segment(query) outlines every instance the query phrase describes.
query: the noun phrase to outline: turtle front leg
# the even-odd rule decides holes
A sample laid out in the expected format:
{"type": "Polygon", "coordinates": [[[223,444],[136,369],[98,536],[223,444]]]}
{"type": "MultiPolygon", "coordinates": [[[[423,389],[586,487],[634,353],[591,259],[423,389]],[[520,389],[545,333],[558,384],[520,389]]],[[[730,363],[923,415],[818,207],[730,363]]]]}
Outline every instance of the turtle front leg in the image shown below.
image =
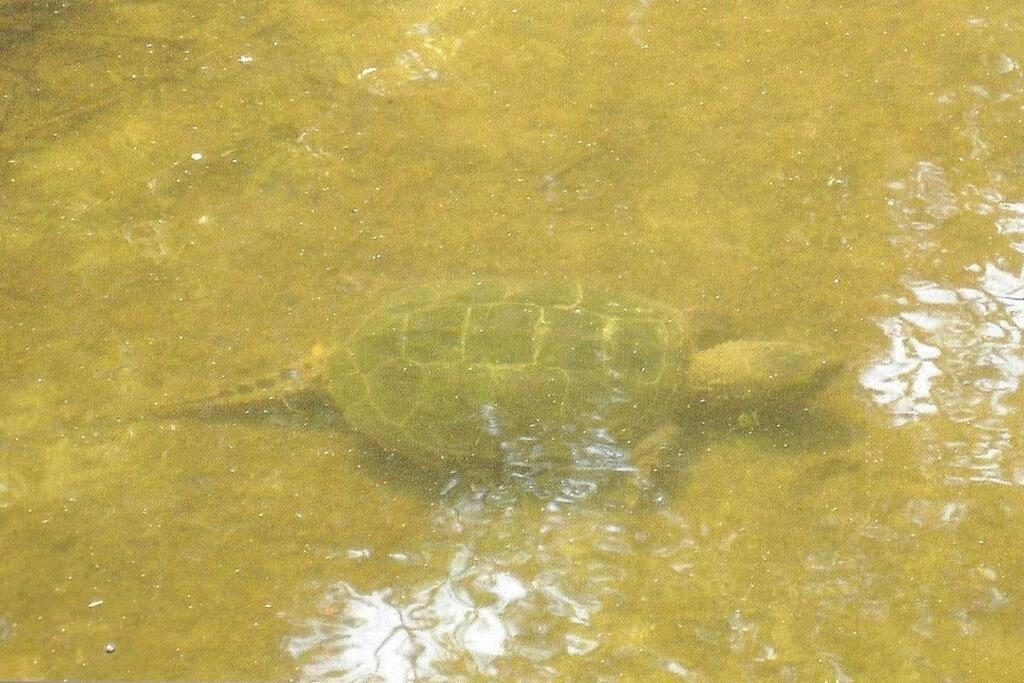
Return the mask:
{"type": "Polygon", "coordinates": [[[680,452],[683,441],[683,430],[678,424],[668,423],[657,428],[638,441],[632,450],[632,463],[634,467],[635,485],[639,494],[649,498],[654,494],[656,488],[655,483],[658,474],[669,460],[680,452]]]}

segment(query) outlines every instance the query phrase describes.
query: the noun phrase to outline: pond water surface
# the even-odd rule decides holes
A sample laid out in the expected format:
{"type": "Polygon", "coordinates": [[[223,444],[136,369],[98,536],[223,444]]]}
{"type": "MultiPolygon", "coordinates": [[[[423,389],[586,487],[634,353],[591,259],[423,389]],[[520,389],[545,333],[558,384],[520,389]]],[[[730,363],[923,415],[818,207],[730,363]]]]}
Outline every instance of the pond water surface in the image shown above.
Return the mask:
{"type": "Polygon", "coordinates": [[[1020,387],[1024,371],[1024,9],[1019,2],[763,2],[399,0],[186,3],[10,0],[0,14],[0,678],[177,679],[523,679],[1012,680],[1024,675],[1024,471],[1020,387]],[[513,477],[484,484],[420,469],[347,429],[271,421],[131,420],[151,406],[209,395],[277,370],[344,334],[352,318],[388,291],[418,282],[485,276],[563,278],[647,296],[725,322],[731,336],[811,342],[843,358],[846,370],[794,426],[729,428],[688,450],[686,472],[640,508],[586,493],[538,494],[513,477]]]}

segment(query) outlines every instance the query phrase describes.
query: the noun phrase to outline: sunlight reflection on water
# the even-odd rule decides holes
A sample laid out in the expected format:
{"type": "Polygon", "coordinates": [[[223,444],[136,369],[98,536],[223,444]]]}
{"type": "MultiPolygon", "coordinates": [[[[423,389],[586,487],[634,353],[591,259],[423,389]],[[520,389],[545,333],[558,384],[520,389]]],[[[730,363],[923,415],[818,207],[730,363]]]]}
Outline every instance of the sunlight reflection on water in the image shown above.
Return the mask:
{"type": "Polygon", "coordinates": [[[402,590],[390,587],[361,591],[342,581],[326,589],[316,616],[303,620],[285,647],[300,663],[304,680],[364,680],[372,675],[388,681],[437,678],[455,672],[474,672],[478,675],[495,676],[502,672],[499,660],[506,658],[503,666],[530,667],[538,675],[560,657],[588,655],[607,639],[593,619],[620,590],[623,575],[612,559],[601,561],[592,556],[627,557],[636,550],[627,528],[613,523],[598,510],[550,508],[533,518],[519,509],[523,501],[503,501],[504,510],[493,508],[488,501],[492,494],[467,494],[437,516],[436,525],[443,535],[423,550],[426,554],[448,559],[436,579],[402,590]],[[531,537],[538,545],[530,551],[520,540],[531,537]],[[586,580],[581,582],[579,561],[586,563],[586,580]]]}
{"type": "Polygon", "coordinates": [[[522,582],[510,573],[495,571],[473,564],[471,551],[464,547],[453,556],[446,578],[423,587],[403,601],[396,600],[392,588],[362,593],[343,582],[330,588],[321,603],[321,612],[335,616],[308,622],[309,633],[289,640],[286,647],[293,656],[307,660],[301,672],[305,680],[339,679],[355,681],[377,676],[389,681],[441,676],[448,666],[467,659],[479,674],[494,674],[493,660],[506,653],[508,639],[516,634],[514,626],[503,618],[508,608],[528,593],[522,582]]]}
{"type": "MultiPolygon", "coordinates": [[[[1014,272],[1002,261],[962,264],[965,283],[947,284],[908,275],[903,284],[911,296],[897,298],[900,312],[877,323],[890,342],[889,352],[866,367],[861,374],[861,384],[892,416],[897,426],[927,418],[952,421],[965,427],[970,435],[965,444],[958,440],[936,445],[952,479],[1003,484],[1024,484],[1024,463],[1011,447],[1015,439],[1007,418],[1013,411],[1009,399],[1017,393],[1024,370],[1024,358],[1020,350],[1024,320],[1024,271],[1014,272]]],[[[997,188],[978,188],[969,184],[955,191],[945,171],[935,163],[922,161],[906,180],[890,183],[890,206],[903,233],[896,242],[910,259],[916,253],[944,255],[942,225],[962,211],[990,217],[994,234],[1013,234],[1021,228],[1021,202],[1006,201],[997,188]]]]}

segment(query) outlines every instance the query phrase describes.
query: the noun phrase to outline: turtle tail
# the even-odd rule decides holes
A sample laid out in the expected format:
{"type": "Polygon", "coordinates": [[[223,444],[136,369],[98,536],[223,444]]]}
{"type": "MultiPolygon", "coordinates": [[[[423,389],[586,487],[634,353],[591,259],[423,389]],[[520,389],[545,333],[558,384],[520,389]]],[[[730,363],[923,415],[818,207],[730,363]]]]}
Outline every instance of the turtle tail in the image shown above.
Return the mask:
{"type": "Polygon", "coordinates": [[[210,421],[256,419],[279,417],[290,418],[337,413],[330,397],[323,388],[323,359],[315,355],[283,370],[206,397],[156,405],[153,409],[144,413],[140,418],[154,420],[192,419],[210,421]]]}

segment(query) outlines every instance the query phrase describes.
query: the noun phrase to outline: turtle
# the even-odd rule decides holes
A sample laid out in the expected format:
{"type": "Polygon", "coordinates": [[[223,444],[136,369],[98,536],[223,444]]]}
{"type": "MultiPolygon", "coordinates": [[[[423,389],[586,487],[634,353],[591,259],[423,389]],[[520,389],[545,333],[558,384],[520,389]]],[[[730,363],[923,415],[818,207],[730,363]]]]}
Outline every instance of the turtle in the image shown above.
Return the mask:
{"type": "Polygon", "coordinates": [[[662,452],[681,435],[681,424],[725,414],[740,416],[765,407],[799,407],[811,399],[834,378],[840,363],[816,347],[791,341],[714,338],[703,319],[649,297],[571,282],[539,280],[484,279],[405,287],[384,297],[331,345],[317,346],[309,359],[265,380],[214,397],[170,406],[162,415],[209,415],[225,411],[265,411],[270,403],[301,411],[315,404],[339,415],[342,422],[387,450],[428,464],[455,467],[484,464],[567,463],[578,469],[636,470],[646,454],[662,452]]]}

